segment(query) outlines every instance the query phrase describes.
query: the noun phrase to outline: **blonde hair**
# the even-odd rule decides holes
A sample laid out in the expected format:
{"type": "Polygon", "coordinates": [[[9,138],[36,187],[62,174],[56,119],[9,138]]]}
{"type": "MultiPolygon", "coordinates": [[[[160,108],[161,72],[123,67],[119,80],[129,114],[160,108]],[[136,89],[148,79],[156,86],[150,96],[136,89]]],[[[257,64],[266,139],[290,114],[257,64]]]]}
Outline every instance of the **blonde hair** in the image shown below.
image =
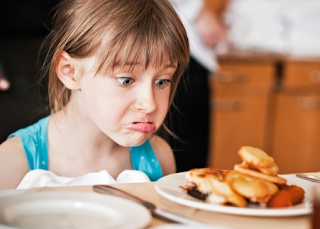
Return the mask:
{"type": "Polygon", "coordinates": [[[169,56],[171,63],[178,63],[177,69],[173,77],[170,98],[170,104],[171,104],[179,79],[189,63],[189,45],[186,32],[179,18],[170,3],[166,0],[66,0],[61,2],[56,11],[53,27],[47,38],[47,52],[44,64],[45,75],[49,74],[48,88],[50,109],[52,113],[56,112],[64,108],[70,99],[71,91],[66,88],[57,77],[56,72],[57,65],[60,54],[65,51],[71,56],[75,58],[84,58],[97,53],[98,61],[98,69],[97,73],[107,70],[116,66],[122,66],[138,59],[143,62],[144,66],[148,67],[150,63],[155,64],[160,64],[165,55],[169,56]]]}

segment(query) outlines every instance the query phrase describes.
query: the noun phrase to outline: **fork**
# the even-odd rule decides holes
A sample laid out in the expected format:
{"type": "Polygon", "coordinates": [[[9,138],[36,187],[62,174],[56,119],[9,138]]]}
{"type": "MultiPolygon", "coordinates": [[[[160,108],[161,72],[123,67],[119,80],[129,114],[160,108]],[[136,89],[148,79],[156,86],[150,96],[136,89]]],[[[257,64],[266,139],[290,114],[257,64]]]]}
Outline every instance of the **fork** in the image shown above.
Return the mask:
{"type": "Polygon", "coordinates": [[[307,180],[314,182],[320,183],[320,177],[310,174],[304,173],[298,173],[297,172],[296,177],[307,180]]]}

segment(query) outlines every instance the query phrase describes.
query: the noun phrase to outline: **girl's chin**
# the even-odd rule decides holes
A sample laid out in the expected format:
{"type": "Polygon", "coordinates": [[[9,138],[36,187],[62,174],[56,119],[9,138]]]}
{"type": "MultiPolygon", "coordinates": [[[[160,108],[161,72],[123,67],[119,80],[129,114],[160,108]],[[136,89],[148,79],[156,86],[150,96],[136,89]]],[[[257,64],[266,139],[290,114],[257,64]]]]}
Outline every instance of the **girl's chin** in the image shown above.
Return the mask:
{"type": "Polygon", "coordinates": [[[145,143],[147,139],[152,135],[150,134],[146,134],[143,136],[136,136],[129,139],[126,139],[126,141],[122,143],[124,144],[118,143],[118,144],[124,147],[134,147],[139,146],[145,143]]]}

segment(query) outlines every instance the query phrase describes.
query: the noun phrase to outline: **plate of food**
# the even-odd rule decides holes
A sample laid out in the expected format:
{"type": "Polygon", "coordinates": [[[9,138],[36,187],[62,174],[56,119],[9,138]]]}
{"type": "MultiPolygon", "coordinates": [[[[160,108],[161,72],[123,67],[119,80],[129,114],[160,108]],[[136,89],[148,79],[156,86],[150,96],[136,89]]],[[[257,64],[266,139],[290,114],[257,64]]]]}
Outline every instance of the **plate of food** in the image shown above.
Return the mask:
{"type": "Polygon", "coordinates": [[[185,172],[173,174],[160,178],[155,184],[156,191],[162,196],[167,199],[180,204],[200,209],[222,213],[253,216],[280,217],[310,214],[312,210],[310,201],[308,199],[303,188],[291,183],[289,184],[285,178],[278,174],[279,169],[273,158],[261,150],[253,147],[245,146],[238,151],[239,156],[243,160],[242,164],[235,165],[232,170],[222,170],[211,168],[196,168],[185,172]]]}
{"type": "Polygon", "coordinates": [[[11,196],[5,196],[0,198],[0,228],[31,228],[35,229],[40,228],[104,228],[112,229],[117,228],[143,228],[149,224],[151,220],[151,214],[146,208],[134,202],[115,196],[101,195],[93,193],[52,191],[50,192],[24,193],[11,196]]]}

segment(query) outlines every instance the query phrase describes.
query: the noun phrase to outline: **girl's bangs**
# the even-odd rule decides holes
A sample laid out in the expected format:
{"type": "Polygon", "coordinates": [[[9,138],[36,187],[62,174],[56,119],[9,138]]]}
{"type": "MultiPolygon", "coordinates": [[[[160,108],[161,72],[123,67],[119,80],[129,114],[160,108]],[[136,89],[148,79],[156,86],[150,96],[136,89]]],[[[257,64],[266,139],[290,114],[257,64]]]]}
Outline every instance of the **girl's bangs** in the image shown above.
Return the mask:
{"type": "Polygon", "coordinates": [[[171,65],[177,65],[180,61],[177,48],[171,42],[167,42],[161,37],[156,37],[153,39],[148,38],[150,37],[134,34],[134,36],[130,36],[125,39],[119,39],[118,41],[114,41],[113,45],[105,48],[100,47],[100,54],[98,72],[101,71],[105,72],[109,70],[113,70],[116,66],[121,68],[129,66],[131,68],[138,63],[143,65],[145,69],[151,66],[156,67],[160,66],[165,59],[169,59],[171,65]]]}

